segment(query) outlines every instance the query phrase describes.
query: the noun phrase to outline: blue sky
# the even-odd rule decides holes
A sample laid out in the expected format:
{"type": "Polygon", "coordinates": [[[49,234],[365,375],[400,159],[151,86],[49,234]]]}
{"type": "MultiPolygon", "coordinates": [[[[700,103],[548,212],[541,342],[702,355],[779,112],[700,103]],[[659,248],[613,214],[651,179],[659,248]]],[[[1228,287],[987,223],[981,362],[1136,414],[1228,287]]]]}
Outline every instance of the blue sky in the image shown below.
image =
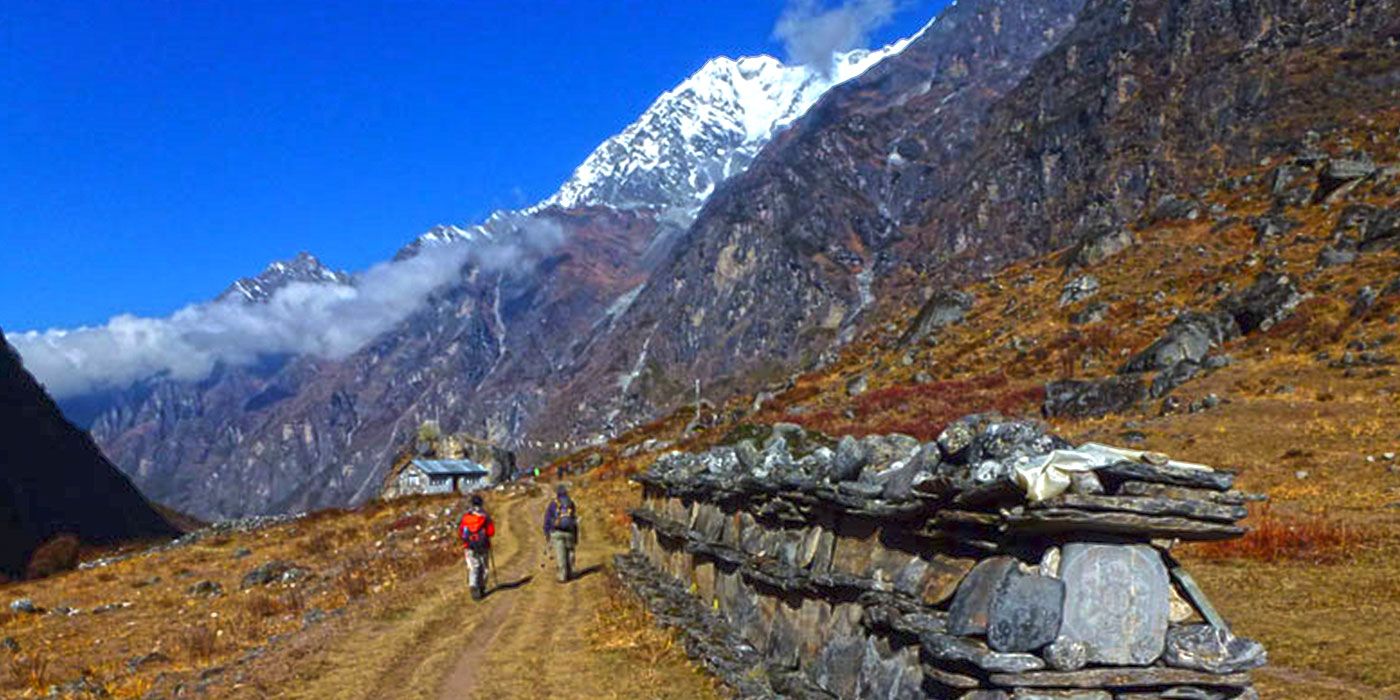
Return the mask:
{"type": "MultiPolygon", "coordinates": [[[[97,324],[120,312],[160,317],[190,302],[210,299],[237,277],[255,274],[268,263],[306,249],[334,267],[357,270],[388,257],[401,245],[435,223],[473,224],[494,209],[528,205],[550,194],[597,144],[626,125],[655,98],[715,55],[783,54],[771,33],[783,2],[751,0],[689,2],[489,1],[312,2],[308,0],[69,2],[0,1],[0,311],[0,327],[14,331],[97,324]]],[[[910,0],[871,39],[877,45],[911,33],[934,15],[942,0],[910,0]]]]}

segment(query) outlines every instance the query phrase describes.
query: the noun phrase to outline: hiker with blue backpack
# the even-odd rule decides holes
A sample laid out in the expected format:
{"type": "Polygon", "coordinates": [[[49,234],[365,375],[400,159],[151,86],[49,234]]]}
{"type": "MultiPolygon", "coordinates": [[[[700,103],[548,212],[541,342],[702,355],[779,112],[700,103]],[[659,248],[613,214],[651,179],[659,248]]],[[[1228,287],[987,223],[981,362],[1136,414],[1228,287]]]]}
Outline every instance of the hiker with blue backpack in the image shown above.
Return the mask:
{"type": "Polygon", "coordinates": [[[576,506],[569,496],[565,485],[559,484],[556,489],[556,497],[547,507],[544,519],[544,533],[548,544],[552,547],[557,569],[557,580],[561,583],[569,581],[573,573],[574,553],[578,537],[578,519],[576,506]]]}
{"type": "Polygon", "coordinates": [[[473,600],[479,600],[484,596],[488,571],[487,565],[491,549],[491,539],[495,533],[494,523],[484,508],[484,502],[481,494],[472,494],[468,511],[462,515],[458,530],[464,549],[464,557],[468,570],[470,592],[473,600]]]}

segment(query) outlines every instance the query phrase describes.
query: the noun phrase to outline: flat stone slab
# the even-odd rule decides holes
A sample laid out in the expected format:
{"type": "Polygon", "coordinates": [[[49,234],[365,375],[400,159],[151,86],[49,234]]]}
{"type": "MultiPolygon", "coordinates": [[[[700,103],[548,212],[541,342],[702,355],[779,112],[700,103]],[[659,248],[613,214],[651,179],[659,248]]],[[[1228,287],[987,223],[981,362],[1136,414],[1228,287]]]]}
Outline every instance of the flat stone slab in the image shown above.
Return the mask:
{"type": "Polygon", "coordinates": [[[940,634],[925,634],[920,636],[921,645],[929,658],[949,662],[970,664],[989,672],[1022,673],[1045,668],[1045,662],[1035,655],[1022,653],[1001,653],[992,650],[979,640],[940,634]]]}
{"type": "Polygon", "coordinates": [[[1095,471],[1102,478],[1107,478],[1119,481],[1132,480],[1193,488],[1199,488],[1217,491],[1229,491],[1234,482],[1234,474],[1228,471],[1181,468],[1164,465],[1151,465],[1139,462],[1124,461],[1105,466],[1095,471]]]}
{"type": "Polygon", "coordinates": [[[1041,671],[1014,674],[1002,673],[990,675],[990,682],[1001,687],[1060,688],[1118,688],[1165,687],[1187,685],[1197,686],[1242,688],[1250,685],[1251,678],[1244,673],[1220,675],[1187,670],[1158,667],[1140,668],[1100,668],[1069,672],[1041,671]]]}
{"type": "Polygon", "coordinates": [[[1231,539],[1244,535],[1248,530],[1240,526],[1173,516],[1154,516],[1123,512],[1092,511],[1063,507],[1057,508],[1029,509],[1025,513],[1008,515],[1005,520],[1010,530],[1017,532],[1048,534],[1086,532],[1131,535],[1147,538],[1167,539],[1174,538],[1196,541],[1231,539]]]}
{"type": "Polygon", "coordinates": [[[1012,700],[1114,700],[1114,696],[1109,692],[1102,690],[1084,690],[1080,689],[1066,690],[1053,690],[1022,688],[1017,688],[1012,695],[1012,700]]]}
{"type": "Polygon", "coordinates": [[[997,588],[1010,571],[1017,567],[1017,559],[1007,556],[997,556],[983,560],[973,567],[958,587],[949,610],[948,629],[950,634],[964,636],[985,634],[988,628],[990,607],[997,588]]]}
{"type": "Polygon", "coordinates": [[[1013,567],[1000,584],[991,602],[989,614],[988,641],[990,648],[1000,652],[1030,652],[1044,647],[1054,641],[1059,631],[1065,595],[1065,584],[1056,578],[1022,573],[1018,567],[1013,567]]]}
{"type": "Polygon", "coordinates": [[[1124,512],[1158,516],[1174,516],[1230,523],[1240,520],[1247,516],[1247,509],[1241,505],[1227,505],[1198,500],[1184,500],[1144,496],[1096,495],[1068,493],[1050,499],[1029,504],[1032,509],[1065,507],[1093,511],[1124,512]]]}
{"type": "Polygon", "coordinates": [[[1092,663],[1129,666],[1152,664],[1163,651],[1169,615],[1170,601],[1168,573],[1159,554],[1149,546],[1070,543],[1063,547],[1060,574],[1066,588],[1060,634],[1063,638],[1084,641],[1088,646],[1088,661],[1092,663]]]}

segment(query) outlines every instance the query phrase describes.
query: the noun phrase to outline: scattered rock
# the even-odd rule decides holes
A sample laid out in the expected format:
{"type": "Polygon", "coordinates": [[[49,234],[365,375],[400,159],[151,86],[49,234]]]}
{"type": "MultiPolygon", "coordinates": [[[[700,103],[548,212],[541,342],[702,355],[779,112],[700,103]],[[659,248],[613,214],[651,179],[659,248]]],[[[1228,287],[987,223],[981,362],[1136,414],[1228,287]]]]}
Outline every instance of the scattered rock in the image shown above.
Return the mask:
{"type": "Polygon", "coordinates": [[[1168,193],[1159,199],[1150,219],[1152,223],[1164,221],[1185,219],[1194,220],[1200,217],[1201,205],[1196,201],[1179,197],[1168,193]]]}
{"type": "Polygon", "coordinates": [[[845,388],[847,395],[852,397],[861,395],[868,390],[868,375],[862,374],[847,381],[845,388]]]}
{"type": "Polygon", "coordinates": [[[1359,250],[1363,252],[1371,252],[1394,248],[1400,245],[1400,206],[1381,211],[1367,223],[1364,235],[1358,246],[1359,250]]]}
{"type": "Polygon", "coordinates": [[[133,603],[126,601],[116,602],[99,605],[91,611],[94,614],[101,614],[133,607],[133,603]]]}
{"type": "Polygon", "coordinates": [[[132,657],[126,661],[126,666],[129,672],[135,672],[148,665],[159,663],[165,663],[171,661],[168,656],[158,651],[132,657]]]}
{"type": "Polygon", "coordinates": [[[1162,658],[1168,665],[1220,674],[1236,673],[1264,666],[1267,662],[1267,655],[1263,645],[1254,640],[1234,636],[1230,631],[1205,624],[1176,626],[1168,630],[1165,639],[1165,647],[1162,658]]]}
{"type": "Polygon", "coordinates": [[[1100,417],[1104,415],[1128,410],[1147,397],[1149,388],[1140,378],[1131,376],[1118,376],[1093,380],[1058,380],[1047,383],[1045,404],[1043,410],[1046,417],[1100,417]]]}
{"type": "Polygon", "coordinates": [[[1258,277],[1252,286],[1234,294],[1221,302],[1219,309],[1229,314],[1235,320],[1241,333],[1248,334],[1256,330],[1267,331],[1290,314],[1295,307],[1305,299],[1287,275],[1279,273],[1265,272],[1258,277]]]}
{"type": "Polygon", "coordinates": [[[1123,228],[1113,228],[1099,231],[1082,239],[1070,253],[1068,263],[1087,268],[1093,267],[1135,245],[1136,241],[1131,231],[1123,228]]]}
{"type": "Polygon", "coordinates": [[[244,558],[252,554],[252,550],[246,547],[236,549],[232,554],[232,558],[237,559],[244,558]]]}
{"type": "Polygon", "coordinates": [[[12,654],[17,654],[21,652],[21,645],[12,637],[7,636],[0,640],[0,647],[2,647],[12,654]]]}
{"type": "Polygon", "coordinates": [[[284,582],[296,581],[305,577],[309,574],[310,570],[290,562],[274,560],[256,568],[248,572],[243,578],[240,587],[244,589],[268,584],[279,581],[284,582]]]}
{"type": "Polygon", "coordinates": [[[212,581],[206,580],[196,583],[187,589],[187,595],[194,597],[202,597],[211,598],[220,596],[224,592],[222,587],[219,583],[212,581]]]}
{"type": "Polygon", "coordinates": [[[900,345],[908,345],[919,341],[942,328],[962,322],[975,303],[975,298],[969,293],[954,289],[944,289],[934,293],[930,299],[921,309],[909,328],[899,340],[900,345]]]}
{"type": "Polygon", "coordinates": [[[1089,275],[1084,275],[1073,279],[1063,285],[1059,301],[1059,307],[1065,307],[1080,302],[1097,294],[1101,287],[1100,283],[1097,278],[1089,275]]]}
{"type": "Polygon", "coordinates": [[[1248,218],[1248,222],[1255,232],[1256,236],[1255,241],[1256,245],[1261,245],[1270,241],[1280,239],[1285,235],[1301,227],[1301,222],[1288,217],[1281,212],[1274,211],[1255,217],[1248,218]]]}
{"type": "Polygon", "coordinates": [[[1316,265],[1319,268],[1326,268],[1350,264],[1355,262],[1358,256],[1357,251],[1351,248],[1334,246],[1327,246],[1320,251],[1316,265]]]}
{"type": "Polygon", "coordinates": [[[1328,162],[1319,175],[1319,184],[1316,196],[1319,201],[1335,190],[1351,181],[1367,177],[1377,170],[1376,164],[1367,160],[1351,159],[1335,159],[1328,162]]]}
{"type": "Polygon", "coordinates": [[[1176,388],[1194,378],[1202,372],[1202,366],[1196,362],[1189,360],[1183,360],[1164,370],[1154,377],[1149,388],[1149,395],[1153,398],[1161,398],[1176,388]]]}
{"type": "Polygon", "coordinates": [[[1070,323],[1074,325],[1082,325],[1102,322],[1106,318],[1111,306],[1104,302],[1096,302],[1086,306],[1084,309],[1070,314],[1069,319],[1070,323]]]}
{"type": "Polygon", "coordinates": [[[10,603],[9,608],[12,612],[27,614],[39,614],[43,612],[43,609],[36,605],[35,601],[32,598],[24,597],[15,600],[10,603]]]}
{"type": "Polygon", "coordinates": [[[1209,313],[1197,311],[1189,311],[1179,315],[1168,327],[1160,337],[1145,349],[1133,356],[1118,369],[1119,374],[1126,374],[1166,369],[1184,361],[1201,363],[1213,348],[1240,335],[1240,327],[1232,315],[1224,313],[1209,313]]]}

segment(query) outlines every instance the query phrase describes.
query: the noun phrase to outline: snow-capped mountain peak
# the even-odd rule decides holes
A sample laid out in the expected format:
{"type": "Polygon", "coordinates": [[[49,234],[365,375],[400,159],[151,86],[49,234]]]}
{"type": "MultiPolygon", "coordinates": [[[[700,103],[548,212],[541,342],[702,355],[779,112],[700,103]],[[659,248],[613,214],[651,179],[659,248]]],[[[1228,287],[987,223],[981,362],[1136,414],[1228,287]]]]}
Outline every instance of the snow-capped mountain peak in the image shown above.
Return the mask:
{"type": "Polygon", "coordinates": [[[621,207],[651,206],[696,211],[718,183],[745,169],[760,150],[776,133],[804,114],[829,88],[855,77],[888,56],[901,52],[911,39],[905,39],[877,50],[858,50],[835,55],[829,75],[804,65],[789,66],[768,55],[712,59],[677,87],[661,95],[639,119],[598,147],[554,195],[526,211],[534,212],[550,206],[573,207],[600,204],[621,207]]]}
{"type": "Polygon", "coordinates": [[[344,272],[330,269],[309,253],[301,252],[292,260],[272,262],[256,277],[238,279],[216,298],[220,301],[233,299],[248,302],[264,302],[278,290],[293,282],[305,282],[348,285],[353,283],[351,276],[344,272]]]}

